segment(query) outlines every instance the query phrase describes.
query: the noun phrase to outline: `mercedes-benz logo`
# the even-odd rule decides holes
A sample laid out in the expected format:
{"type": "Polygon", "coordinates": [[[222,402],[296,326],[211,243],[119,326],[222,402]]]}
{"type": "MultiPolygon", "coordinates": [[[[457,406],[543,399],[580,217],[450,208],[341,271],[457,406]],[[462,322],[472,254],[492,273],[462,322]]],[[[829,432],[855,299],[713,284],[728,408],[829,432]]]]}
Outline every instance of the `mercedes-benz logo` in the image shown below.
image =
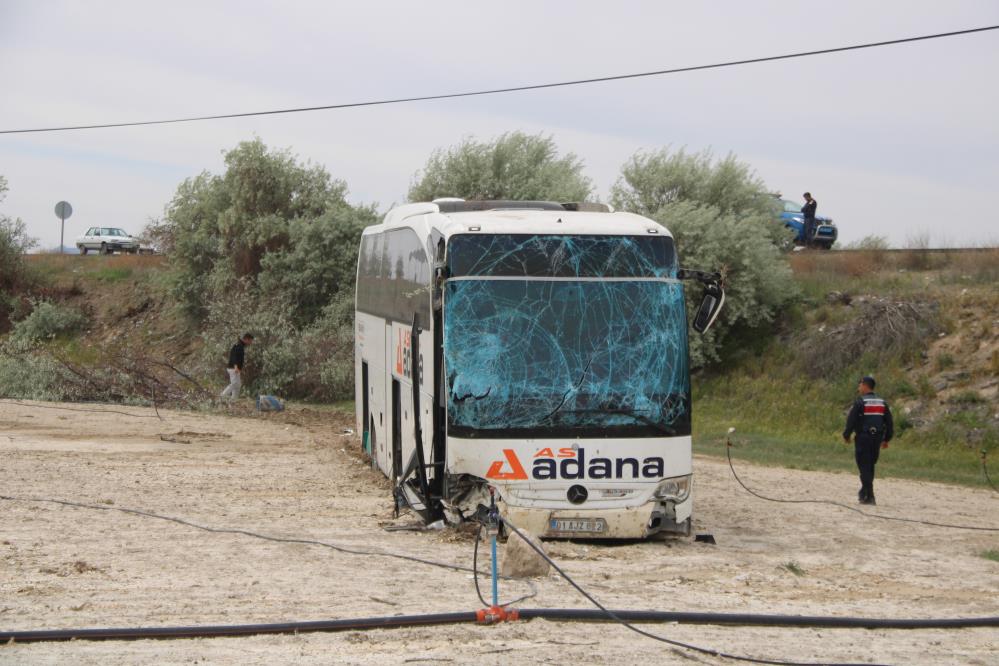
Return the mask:
{"type": "Polygon", "coordinates": [[[574,504],[580,504],[586,501],[588,497],[588,492],[586,488],[581,485],[572,485],[567,492],[567,497],[568,501],[574,504]]]}

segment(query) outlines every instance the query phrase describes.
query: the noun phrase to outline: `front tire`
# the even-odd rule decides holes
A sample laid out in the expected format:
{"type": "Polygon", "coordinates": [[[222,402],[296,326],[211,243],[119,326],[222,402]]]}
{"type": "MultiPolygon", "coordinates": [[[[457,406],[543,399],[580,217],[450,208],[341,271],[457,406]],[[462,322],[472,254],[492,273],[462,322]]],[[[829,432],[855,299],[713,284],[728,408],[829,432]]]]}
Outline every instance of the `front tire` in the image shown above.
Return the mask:
{"type": "Polygon", "coordinates": [[[78,249],[81,255],[87,255],[88,253],[88,249],[85,245],[80,245],[79,244],[78,249]]]}
{"type": "Polygon", "coordinates": [[[111,254],[111,250],[109,248],[106,243],[102,243],[100,247],[100,254],[103,255],[109,255],[111,254]]]}

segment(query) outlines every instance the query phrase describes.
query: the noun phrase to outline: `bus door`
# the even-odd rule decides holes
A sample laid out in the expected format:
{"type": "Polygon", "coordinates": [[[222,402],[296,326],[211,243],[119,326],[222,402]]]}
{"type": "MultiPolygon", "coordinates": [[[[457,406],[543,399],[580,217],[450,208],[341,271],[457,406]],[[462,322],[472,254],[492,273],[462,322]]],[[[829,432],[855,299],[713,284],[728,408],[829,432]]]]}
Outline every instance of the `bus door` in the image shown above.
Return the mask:
{"type": "Polygon", "coordinates": [[[394,483],[398,481],[402,474],[403,461],[402,448],[402,420],[401,387],[399,381],[393,378],[392,383],[392,420],[391,427],[392,431],[391,438],[392,445],[390,451],[392,476],[394,483]]]}

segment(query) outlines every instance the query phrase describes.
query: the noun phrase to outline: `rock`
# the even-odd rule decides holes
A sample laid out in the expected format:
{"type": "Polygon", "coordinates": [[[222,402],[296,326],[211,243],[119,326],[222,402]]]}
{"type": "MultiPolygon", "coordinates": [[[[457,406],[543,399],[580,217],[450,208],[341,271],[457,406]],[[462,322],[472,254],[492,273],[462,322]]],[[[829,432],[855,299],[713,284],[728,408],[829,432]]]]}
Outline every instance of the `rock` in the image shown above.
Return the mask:
{"type": "Polygon", "coordinates": [[[826,294],[825,300],[830,303],[840,303],[844,305],[850,305],[852,298],[850,294],[838,291],[831,291],[826,294]]]}
{"type": "MultiPolygon", "coordinates": [[[[551,566],[516,533],[511,532],[504,549],[501,565],[501,575],[517,578],[523,578],[548,575],[551,566]]],[[[520,532],[536,546],[546,553],[544,546],[537,537],[521,529],[520,532]]]]}

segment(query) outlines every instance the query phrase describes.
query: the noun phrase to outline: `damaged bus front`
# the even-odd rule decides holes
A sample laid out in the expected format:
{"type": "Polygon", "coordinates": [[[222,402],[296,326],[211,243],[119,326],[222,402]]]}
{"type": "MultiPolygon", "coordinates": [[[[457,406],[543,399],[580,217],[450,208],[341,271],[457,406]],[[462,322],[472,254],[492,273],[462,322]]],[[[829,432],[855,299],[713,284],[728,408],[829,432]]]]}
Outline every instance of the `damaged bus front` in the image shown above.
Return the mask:
{"type": "Polygon", "coordinates": [[[443,293],[447,429],[447,469],[450,475],[482,477],[497,488],[504,512],[515,524],[543,536],[641,537],[662,531],[688,533],[691,513],[691,420],[686,313],[672,238],[661,232],[639,236],[559,234],[463,234],[450,237],[447,252],[447,279],[443,293]]]}
{"type": "Polygon", "coordinates": [[[494,499],[509,522],[544,537],[639,538],[662,532],[689,533],[692,506],[691,401],[686,310],[682,279],[697,279],[704,285],[704,298],[691,326],[699,332],[711,325],[725,300],[718,275],[680,269],[669,230],[646,218],[593,204],[444,200],[397,207],[380,224],[364,230],[359,257],[356,326],[357,417],[363,444],[374,465],[392,479],[396,504],[414,509],[428,522],[444,518],[453,523],[480,519],[494,499]]]}

